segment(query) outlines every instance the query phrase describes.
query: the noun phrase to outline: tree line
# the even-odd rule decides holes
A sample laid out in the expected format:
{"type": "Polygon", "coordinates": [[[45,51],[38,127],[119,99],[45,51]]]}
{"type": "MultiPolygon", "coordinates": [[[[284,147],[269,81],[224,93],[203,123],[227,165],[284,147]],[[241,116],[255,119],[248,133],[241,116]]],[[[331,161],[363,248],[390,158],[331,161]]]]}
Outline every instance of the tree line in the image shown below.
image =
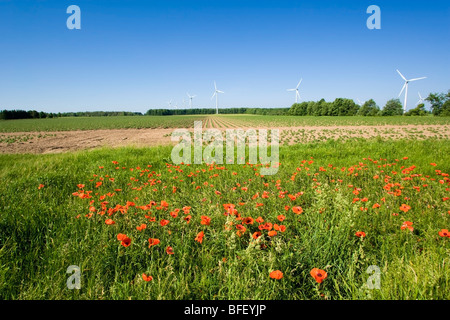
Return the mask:
{"type": "MultiPolygon", "coordinates": [[[[219,114],[247,114],[270,115],[287,115],[290,108],[250,108],[242,107],[240,108],[223,108],[219,109],[219,114]]],[[[209,114],[216,114],[216,108],[194,108],[192,109],[151,109],[146,112],[145,115],[157,116],[174,115],[186,115],[209,114]]]]}
{"type": "Polygon", "coordinates": [[[33,110],[28,111],[22,110],[2,110],[0,113],[0,119],[6,120],[21,119],[38,119],[47,118],[70,117],[88,117],[111,116],[128,116],[143,115],[139,112],[135,112],[119,111],[120,112],[112,111],[103,111],[81,112],[76,112],[54,113],[40,112],[33,110]]]}
{"type": "Polygon", "coordinates": [[[427,111],[423,102],[405,113],[403,111],[403,106],[399,99],[392,99],[388,101],[383,108],[380,108],[373,99],[368,100],[361,106],[355,103],[352,99],[338,98],[332,102],[328,102],[323,99],[319,101],[310,101],[293,104],[288,113],[289,115],[300,116],[393,116],[397,115],[414,116],[424,116],[431,113],[436,116],[450,116],[450,89],[447,94],[441,93],[431,93],[425,100],[431,104],[431,111],[427,111]]]}
{"type": "MultiPolygon", "coordinates": [[[[414,116],[424,116],[430,114],[437,116],[450,116],[450,90],[446,93],[430,93],[426,99],[431,105],[431,111],[426,111],[424,103],[418,104],[415,108],[403,113],[403,106],[399,99],[392,99],[387,102],[383,108],[380,108],[373,99],[368,100],[361,106],[355,103],[352,99],[338,98],[332,102],[328,102],[323,99],[319,101],[308,101],[299,103],[295,103],[289,108],[249,108],[245,107],[237,108],[222,108],[219,110],[220,114],[246,114],[265,115],[320,116],[393,116],[397,115],[414,116]]],[[[19,110],[4,110],[0,112],[0,119],[6,120],[15,119],[32,119],[45,118],[68,117],[88,117],[111,116],[143,116],[141,112],[111,111],[75,112],[55,113],[40,112],[33,110],[29,111],[19,110]]],[[[215,114],[216,108],[195,108],[193,109],[150,109],[144,114],[151,116],[190,115],[215,114]]]]}

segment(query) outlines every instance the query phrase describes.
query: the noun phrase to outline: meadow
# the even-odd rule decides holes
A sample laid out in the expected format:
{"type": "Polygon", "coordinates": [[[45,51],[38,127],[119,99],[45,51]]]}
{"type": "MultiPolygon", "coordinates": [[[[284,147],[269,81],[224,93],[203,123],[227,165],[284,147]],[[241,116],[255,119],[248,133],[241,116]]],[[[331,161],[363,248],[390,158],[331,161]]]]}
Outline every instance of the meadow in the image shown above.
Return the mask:
{"type": "Polygon", "coordinates": [[[450,163],[448,159],[450,145],[446,139],[408,140],[397,139],[393,141],[374,139],[331,140],[280,147],[280,167],[276,176],[259,175],[260,165],[172,165],[170,158],[171,146],[146,148],[127,147],[98,149],[56,154],[0,154],[0,299],[412,299],[450,299],[450,239],[444,229],[450,229],[450,163]],[[70,275],[65,272],[71,264],[81,268],[81,289],[69,290],[66,283],[70,275]],[[373,286],[378,276],[379,287],[373,286]]]}

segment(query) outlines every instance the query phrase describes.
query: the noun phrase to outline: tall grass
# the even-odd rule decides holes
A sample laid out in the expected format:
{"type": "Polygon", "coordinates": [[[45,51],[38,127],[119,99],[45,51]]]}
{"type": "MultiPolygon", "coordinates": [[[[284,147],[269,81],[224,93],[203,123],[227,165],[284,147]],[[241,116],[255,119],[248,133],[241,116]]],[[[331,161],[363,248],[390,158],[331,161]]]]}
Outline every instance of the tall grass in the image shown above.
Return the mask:
{"type": "Polygon", "coordinates": [[[450,239],[438,236],[439,230],[450,228],[450,202],[442,200],[449,195],[448,182],[442,174],[450,172],[449,141],[406,141],[350,140],[280,147],[280,171],[274,176],[258,176],[260,166],[240,165],[183,165],[179,167],[170,165],[170,147],[102,149],[50,155],[0,155],[0,299],[449,299],[450,239]],[[225,215],[223,204],[233,203],[241,217],[263,218],[267,222],[286,226],[286,231],[269,238],[265,229],[257,241],[250,236],[258,229],[258,223],[243,225],[248,229],[240,237],[235,226],[243,222],[235,215],[225,215]],[[81,267],[81,290],[69,290],[66,285],[70,264],[81,267]],[[366,283],[370,275],[366,271],[370,265],[378,266],[381,272],[379,289],[368,290],[366,283]],[[312,268],[325,269],[329,276],[319,286],[309,274],[312,268]],[[126,213],[101,214],[103,200],[107,209],[131,202],[126,213]],[[386,175],[400,189],[401,196],[392,195],[384,188],[386,175]],[[174,219],[169,213],[190,205],[191,220],[188,225],[182,209],[174,219]],[[120,232],[132,239],[130,247],[124,247],[116,238],[120,232]],[[269,273],[279,269],[284,275],[281,280],[270,279],[269,273]],[[71,193],[92,190],[91,198],[83,199],[71,193]],[[413,221],[414,231],[400,230],[404,221],[413,221]],[[304,213],[297,215],[285,207],[301,206],[304,213]],[[160,244],[149,248],[148,238],[160,238],[160,244]],[[211,225],[201,225],[201,216],[211,217],[211,225]],[[201,230],[206,234],[201,244],[194,239],[201,230]],[[408,213],[398,210],[402,203],[412,206],[408,213]],[[168,210],[157,209],[162,200],[169,202],[168,210]],[[158,203],[149,210],[139,209],[152,201],[158,203]],[[142,273],[153,276],[153,281],[142,281],[142,273]],[[365,231],[366,238],[355,237],[356,231],[365,231]],[[166,246],[174,247],[174,255],[166,254],[166,246]],[[107,217],[115,220],[115,225],[104,224],[107,217]],[[144,231],[135,230],[142,223],[148,224],[144,231]],[[356,198],[368,198],[368,202],[352,201],[356,198]],[[158,222],[162,219],[170,220],[164,227],[158,222]],[[401,173],[415,164],[414,171],[401,173]],[[152,223],[144,215],[156,217],[152,223]],[[295,200],[289,199],[288,194],[297,195],[295,200]],[[282,222],[277,219],[280,214],[286,217],[282,222]],[[378,202],[381,208],[372,208],[378,202]],[[264,190],[269,196],[263,199],[264,190]]]}

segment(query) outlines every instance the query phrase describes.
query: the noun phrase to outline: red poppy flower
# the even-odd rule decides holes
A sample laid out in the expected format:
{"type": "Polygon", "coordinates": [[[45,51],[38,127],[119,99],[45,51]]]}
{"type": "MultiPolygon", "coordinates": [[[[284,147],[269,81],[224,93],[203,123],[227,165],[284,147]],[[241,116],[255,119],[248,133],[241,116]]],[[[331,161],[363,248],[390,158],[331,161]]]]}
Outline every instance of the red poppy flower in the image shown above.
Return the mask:
{"type": "Polygon", "coordinates": [[[285,216],[283,215],[279,215],[278,214],[277,219],[281,222],[285,220],[285,216]]]}
{"type": "Polygon", "coordinates": [[[400,206],[400,210],[406,213],[412,208],[408,205],[404,204],[403,204],[400,206]]]}
{"type": "Polygon", "coordinates": [[[361,231],[359,231],[355,233],[356,236],[362,238],[360,237],[365,237],[366,236],[365,232],[361,231]]]}
{"type": "Polygon", "coordinates": [[[174,251],[172,247],[170,246],[169,245],[166,249],[166,253],[170,255],[174,254],[174,251]]]}
{"type": "Polygon", "coordinates": [[[202,231],[198,233],[195,239],[195,241],[197,241],[201,244],[203,240],[204,234],[204,232],[202,231]]]}
{"type": "Polygon", "coordinates": [[[315,279],[317,283],[322,283],[327,277],[327,273],[323,270],[317,268],[313,268],[310,273],[313,278],[315,279]]]}
{"type": "Polygon", "coordinates": [[[408,229],[411,231],[412,231],[415,229],[412,227],[413,223],[409,221],[405,221],[401,227],[401,230],[403,230],[407,228],[408,229]]]}
{"type": "Polygon", "coordinates": [[[111,219],[106,219],[105,222],[107,225],[111,225],[116,224],[114,223],[116,222],[111,219]]]}
{"type": "Polygon", "coordinates": [[[448,230],[446,229],[441,229],[441,230],[438,234],[440,235],[438,236],[445,237],[449,237],[450,239],[450,234],[448,230]]]}
{"type": "Polygon", "coordinates": [[[131,245],[131,239],[126,236],[124,236],[126,237],[122,239],[121,244],[122,246],[127,247],[131,245]]]}
{"type": "Polygon", "coordinates": [[[136,227],[136,228],[138,231],[142,231],[142,230],[146,229],[147,225],[145,224],[141,224],[141,225],[136,227]]]}
{"type": "Polygon", "coordinates": [[[259,230],[266,230],[270,231],[272,228],[272,223],[268,222],[264,224],[259,226],[259,228],[258,226],[259,230]]]}
{"type": "Polygon", "coordinates": [[[286,226],[282,225],[275,224],[273,225],[274,229],[274,230],[278,231],[285,232],[286,228],[286,226]]]}
{"type": "Polygon", "coordinates": [[[156,245],[160,243],[160,240],[155,238],[150,238],[148,239],[149,245],[149,249],[152,246],[156,245]]]}
{"type": "Polygon", "coordinates": [[[147,282],[151,281],[153,278],[152,276],[147,276],[144,272],[142,275],[143,280],[147,282]]]}
{"type": "Polygon", "coordinates": [[[207,216],[201,216],[201,224],[204,225],[210,225],[211,220],[212,219],[207,216]]]}
{"type": "Polygon", "coordinates": [[[121,241],[127,237],[125,234],[123,234],[119,233],[117,236],[117,240],[121,241]]]}
{"type": "Polygon", "coordinates": [[[261,232],[257,231],[258,232],[254,232],[252,235],[252,238],[255,239],[259,238],[261,236],[261,232]]]}
{"type": "Polygon", "coordinates": [[[283,273],[279,270],[275,270],[270,273],[270,278],[274,279],[279,280],[283,278],[283,273]]]}
{"type": "Polygon", "coordinates": [[[302,207],[298,206],[294,207],[293,206],[292,211],[296,214],[301,214],[303,211],[302,207]]]}
{"type": "Polygon", "coordinates": [[[254,219],[250,217],[246,217],[248,218],[244,218],[242,221],[242,223],[247,224],[252,224],[254,223],[254,219]]]}
{"type": "Polygon", "coordinates": [[[260,223],[264,222],[264,219],[262,217],[258,217],[256,220],[256,222],[260,223]]]}
{"type": "Polygon", "coordinates": [[[160,221],[160,225],[163,226],[167,225],[170,221],[165,219],[163,219],[160,221]]]}

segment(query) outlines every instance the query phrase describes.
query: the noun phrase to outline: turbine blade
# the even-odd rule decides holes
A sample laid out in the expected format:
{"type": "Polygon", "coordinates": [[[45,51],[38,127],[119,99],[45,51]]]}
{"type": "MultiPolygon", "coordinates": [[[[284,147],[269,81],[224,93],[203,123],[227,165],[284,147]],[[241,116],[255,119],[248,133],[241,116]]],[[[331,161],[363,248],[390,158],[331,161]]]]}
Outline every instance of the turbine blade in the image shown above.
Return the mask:
{"type": "Polygon", "coordinates": [[[287,91],[296,91],[296,89],[287,89],[287,91]]]}
{"type": "Polygon", "coordinates": [[[296,88],[297,89],[298,89],[302,81],[302,79],[301,79],[298,84],[296,88]]]}
{"type": "Polygon", "coordinates": [[[216,82],[214,80],[214,85],[216,91],[217,89],[216,82]]]}
{"type": "Polygon", "coordinates": [[[422,78],[417,78],[409,80],[409,82],[414,81],[425,79],[428,77],[420,77],[422,78]]]}
{"type": "Polygon", "coordinates": [[[404,85],[402,88],[401,92],[400,92],[398,97],[400,97],[404,90],[406,86],[406,81],[404,85]]]}
{"type": "Polygon", "coordinates": [[[225,93],[223,91],[217,90],[218,93],[225,93]]]}
{"type": "Polygon", "coordinates": [[[213,99],[216,94],[216,93],[215,91],[211,98],[211,101],[213,99]]]}
{"type": "Polygon", "coordinates": [[[401,74],[401,73],[397,68],[397,71],[402,78],[406,81],[408,80],[401,74]]]}

